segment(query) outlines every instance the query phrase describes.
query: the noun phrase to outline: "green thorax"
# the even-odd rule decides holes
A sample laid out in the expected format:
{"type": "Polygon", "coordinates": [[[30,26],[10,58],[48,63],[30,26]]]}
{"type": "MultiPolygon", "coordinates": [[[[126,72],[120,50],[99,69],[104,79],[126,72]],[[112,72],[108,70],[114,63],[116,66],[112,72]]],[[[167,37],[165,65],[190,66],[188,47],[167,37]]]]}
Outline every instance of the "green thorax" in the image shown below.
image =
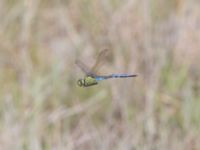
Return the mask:
{"type": "Polygon", "coordinates": [[[84,84],[82,84],[86,87],[98,84],[97,80],[93,77],[89,76],[87,76],[82,80],[84,80],[84,84]]]}

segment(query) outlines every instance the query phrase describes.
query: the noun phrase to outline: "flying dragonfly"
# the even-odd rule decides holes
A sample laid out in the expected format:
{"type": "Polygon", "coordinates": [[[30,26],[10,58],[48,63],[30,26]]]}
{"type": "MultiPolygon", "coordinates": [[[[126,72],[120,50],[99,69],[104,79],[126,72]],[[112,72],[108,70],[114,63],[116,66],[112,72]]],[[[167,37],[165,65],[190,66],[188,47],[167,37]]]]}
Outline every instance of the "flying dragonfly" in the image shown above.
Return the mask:
{"type": "Polygon", "coordinates": [[[76,60],[76,65],[84,72],[86,76],[83,78],[78,80],[77,83],[80,87],[87,87],[95,85],[97,85],[99,81],[100,81],[113,78],[124,78],[135,77],[138,75],[134,74],[116,74],[104,75],[100,75],[96,74],[97,70],[97,69],[101,67],[104,61],[103,60],[105,59],[109,52],[109,50],[105,49],[101,51],[98,56],[96,62],[92,68],[90,70],[88,66],[87,66],[81,61],[80,60],[76,60]]]}

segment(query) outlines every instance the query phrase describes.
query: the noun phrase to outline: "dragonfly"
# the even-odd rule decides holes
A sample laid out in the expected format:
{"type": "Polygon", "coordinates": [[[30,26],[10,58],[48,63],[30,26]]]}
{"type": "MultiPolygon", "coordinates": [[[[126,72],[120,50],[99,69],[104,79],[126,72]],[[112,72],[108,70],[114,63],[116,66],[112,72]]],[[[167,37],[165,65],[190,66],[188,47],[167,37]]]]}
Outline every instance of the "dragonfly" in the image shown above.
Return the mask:
{"type": "Polygon", "coordinates": [[[126,78],[135,77],[138,75],[136,74],[117,74],[103,75],[99,75],[96,73],[97,71],[102,65],[104,61],[103,61],[106,57],[108,55],[109,51],[108,49],[103,49],[99,54],[95,63],[91,69],[80,60],[76,60],[76,65],[85,73],[85,77],[81,79],[78,79],[77,84],[81,87],[87,87],[95,85],[97,85],[99,82],[100,81],[113,78],[126,78]]]}

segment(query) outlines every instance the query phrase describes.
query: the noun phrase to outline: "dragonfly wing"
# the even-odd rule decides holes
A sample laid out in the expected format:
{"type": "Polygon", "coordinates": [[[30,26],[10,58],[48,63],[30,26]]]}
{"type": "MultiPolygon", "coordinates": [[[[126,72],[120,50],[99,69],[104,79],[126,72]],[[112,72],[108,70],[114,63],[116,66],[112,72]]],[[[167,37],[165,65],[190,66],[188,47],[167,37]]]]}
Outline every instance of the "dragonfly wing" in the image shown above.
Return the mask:
{"type": "Polygon", "coordinates": [[[75,62],[78,67],[87,75],[93,76],[94,75],[91,71],[82,61],[78,60],[75,61],[77,62],[75,62]]]}
{"type": "Polygon", "coordinates": [[[105,61],[104,61],[107,57],[109,53],[109,50],[107,49],[103,49],[105,50],[102,50],[99,54],[95,63],[91,70],[92,70],[92,72],[96,73],[98,71],[105,61]]]}

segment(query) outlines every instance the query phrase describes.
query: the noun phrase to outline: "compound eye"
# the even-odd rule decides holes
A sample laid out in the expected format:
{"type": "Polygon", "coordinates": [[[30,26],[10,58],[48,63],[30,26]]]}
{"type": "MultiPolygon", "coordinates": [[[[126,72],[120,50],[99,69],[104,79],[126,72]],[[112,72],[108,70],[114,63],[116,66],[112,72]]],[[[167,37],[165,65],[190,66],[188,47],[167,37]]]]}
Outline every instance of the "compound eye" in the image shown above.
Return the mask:
{"type": "Polygon", "coordinates": [[[79,86],[82,86],[82,82],[80,78],[77,83],[79,86]]]}

